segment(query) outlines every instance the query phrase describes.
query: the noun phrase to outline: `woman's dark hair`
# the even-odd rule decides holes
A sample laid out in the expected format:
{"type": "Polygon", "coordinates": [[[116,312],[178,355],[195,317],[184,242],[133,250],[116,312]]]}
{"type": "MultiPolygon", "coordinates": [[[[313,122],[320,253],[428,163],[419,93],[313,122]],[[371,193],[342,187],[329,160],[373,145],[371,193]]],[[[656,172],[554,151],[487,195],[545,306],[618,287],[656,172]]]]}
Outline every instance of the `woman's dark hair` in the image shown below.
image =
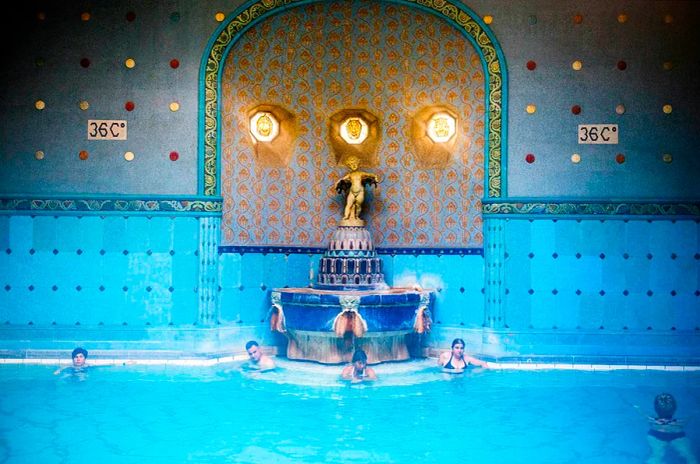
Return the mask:
{"type": "Polygon", "coordinates": [[[661,393],[655,397],[654,404],[654,408],[659,418],[666,419],[671,419],[676,410],[677,406],[675,399],[671,394],[665,393],[661,393]]]}
{"type": "Polygon", "coordinates": [[[71,358],[75,358],[78,354],[83,354],[83,355],[86,359],[88,356],[88,351],[81,347],[77,347],[72,351],[71,358]]]}
{"type": "Polygon", "coordinates": [[[352,359],[352,363],[356,362],[361,361],[365,363],[367,362],[367,356],[366,354],[363,350],[359,349],[354,352],[352,359]]]}
{"type": "Polygon", "coordinates": [[[454,348],[456,344],[461,344],[464,348],[466,345],[463,339],[459,338],[457,338],[453,340],[451,347],[454,348]]]}

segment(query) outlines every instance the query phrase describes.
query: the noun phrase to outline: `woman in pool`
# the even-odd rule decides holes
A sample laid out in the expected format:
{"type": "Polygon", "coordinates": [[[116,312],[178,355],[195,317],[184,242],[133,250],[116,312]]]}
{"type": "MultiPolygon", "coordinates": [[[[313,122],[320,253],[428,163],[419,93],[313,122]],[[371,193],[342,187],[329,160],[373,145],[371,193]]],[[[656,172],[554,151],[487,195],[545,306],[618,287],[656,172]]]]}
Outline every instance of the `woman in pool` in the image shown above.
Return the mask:
{"type": "Polygon", "coordinates": [[[455,338],[452,343],[451,351],[442,352],[438,360],[438,364],[442,367],[444,372],[451,373],[462,373],[470,365],[478,366],[488,368],[488,364],[485,362],[468,355],[464,354],[465,341],[460,338],[455,338]]]}
{"type": "Polygon", "coordinates": [[[367,355],[363,350],[359,349],[354,352],[352,359],[352,363],[344,368],[341,373],[341,377],[345,380],[349,380],[353,383],[359,383],[359,382],[376,380],[377,378],[375,371],[370,367],[367,366],[367,355]]]}

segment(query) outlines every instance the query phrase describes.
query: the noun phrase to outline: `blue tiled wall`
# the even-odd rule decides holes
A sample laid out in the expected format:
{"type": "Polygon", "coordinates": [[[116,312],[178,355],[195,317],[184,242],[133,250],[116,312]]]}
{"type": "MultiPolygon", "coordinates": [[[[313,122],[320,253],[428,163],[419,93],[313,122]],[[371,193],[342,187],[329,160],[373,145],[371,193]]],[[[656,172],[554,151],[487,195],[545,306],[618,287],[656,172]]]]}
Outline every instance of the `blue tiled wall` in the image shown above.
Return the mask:
{"type": "Polygon", "coordinates": [[[44,325],[111,325],[162,326],[194,323],[197,319],[197,304],[198,268],[197,264],[198,228],[197,219],[186,217],[104,216],[0,216],[0,244],[2,248],[0,271],[0,323],[44,325]]]}
{"type": "MultiPolygon", "coordinates": [[[[696,203],[700,193],[698,82],[700,72],[695,36],[700,16],[700,3],[688,1],[510,1],[474,0],[465,3],[479,16],[492,15],[491,29],[501,46],[508,72],[503,169],[503,201],[534,197],[563,201],[569,198],[677,199],[696,203]],[[619,145],[577,145],[575,136],[578,123],[617,123],[621,129],[619,145]],[[583,70],[573,71],[570,64],[580,58],[583,70]],[[674,106],[670,115],[660,111],[664,103],[674,106]],[[528,103],[538,106],[534,115],[525,112],[528,103]],[[525,153],[535,154],[535,163],[525,163],[525,153]],[[575,103],[583,108],[579,116],[570,111],[575,103]],[[620,59],[628,64],[623,72],[615,66],[620,59]],[[617,104],[625,105],[625,114],[614,112],[617,104]],[[581,155],[581,163],[571,162],[573,152],[581,155]],[[615,162],[617,152],[625,155],[625,163],[615,162]],[[527,61],[537,62],[536,70],[527,70],[527,61]],[[672,162],[662,162],[662,154],[672,154],[672,162]]],[[[23,3],[18,13],[3,16],[21,31],[6,42],[10,53],[0,75],[0,194],[20,197],[73,195],[88,198],[101,193],[113,195],[190,195],[200,191],[202,165],[197,146],[202,129],[200,65],[210,39],[221,24],[214,19],[216,12],[230,13],[243,3],[212,1],[133,2],[120,0],[94,4],[33,1],[23,3]],[[86,119],[128,119],[129,141],[85,141],[86,119]],[[129,56],[137,60],[134,70],[123,66],[129,56]],[[33,106],[39,98],[47,104],[41,112],[33,106]],[[83,162],[76,155],[86,149],[91,156],[83,162]],[[88,69],[79,65],[82,57],[92,60],[88,69]],[[136,153],[133,162],[124,159],[126,150],[136,153]],[[135,111],[126,111],[125,102],[135,101],[135,111]],[[136,13],[134,22],[124,19],[128,10],[136,13]],[[89,22],[79,19],[84,11],[92,13],[89,22]],[[81,100],[90,102],[87,111],[77,107],[81,100]],[[179,111],[169,111],[170,102],[179,102],[179,111]],[[179,153],[178,161],[169,160],[171,150],[179,153]],[[175,70],[168,63],[176,57],[180,65],[175,70]],[[39,149],[46,157],[34,159],[39,149]]],[[[555,220],[547,216],[505,219],[502,309],[498,330],[532,332],[529,342],[533,352],[548,334],[571,329],[592,337],[601,333],[674,334],[663,343],[684,343],[686,352],[699,353],[697,338],[675,337],[680,333],[700,334],[700,233],[696,215],[690,219],[561,217],[555,220]]],[[[4,327],[71,327],[69,338],[79,340],[84,327],[146,328],[191,327],[199,316],[200,243],[198,217],[178,214],[167,216],[72,214],[29,215],[13,210],[0,213],[0,324],[4,327]]],[[[487,256],[429,255],[381,255],[390,285],[418,285],[437,289],[433,342],[444,347],[452,336],[479,330],[491,310],[485,303],[485,264],[491,258],[487,256]]],[[[318,265],[319,254],[224,253],[218,256],[219,322],[222,331],[231,330],[275,342],[266,328],[271,288],[307,286],[318,265]]],[[[121,339],[150,336],[136,330],[120,334],[121,339]]],[[[468,342],[481,338],[480,330],[468,342]]]]}
{"type": "Polygon", "coordinates": [[[597,220],[508,219],[505,223],[506,265],[506,324],[511,328],[607,330],[691,330],[700,328],[700,302],[697,243],[700,238],[700,226],[697,221],[597,220]]]}

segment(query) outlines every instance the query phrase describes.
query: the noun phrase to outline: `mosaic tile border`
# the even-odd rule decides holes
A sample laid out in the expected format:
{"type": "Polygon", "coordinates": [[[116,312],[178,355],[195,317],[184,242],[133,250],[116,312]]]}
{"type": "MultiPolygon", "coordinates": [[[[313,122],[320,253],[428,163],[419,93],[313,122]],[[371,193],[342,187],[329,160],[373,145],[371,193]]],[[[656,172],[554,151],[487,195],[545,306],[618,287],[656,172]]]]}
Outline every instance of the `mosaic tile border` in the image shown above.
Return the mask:
{"type": "Polygon", "coordinates": [[[589,200],[560,202],[555,200],[551,201],[525,200],[521,202],[490,201],[484,198],[482,208],[483,215],[506,216],[540,216],[544,215],[563,216],[591,216],[650,217],[659,216],[663,217],[700,218],[700,201],[680,202],[661,201],[651,202],[621,202],[593,201],[589,200]]]}
{"type": "MultiPolygon", "coordinates": [[[[328,249],[325,247],[304,247],[282,246],[219,246],[219,254],[228,253],[233,253],[244,254],[248,253],[271,254],[323,254],[328,249]]],[[[381,255],[389,255],[393,256],[400,255],[455,255],[464,256],[468,255],[483,256],[484,252],[483,248],[377,248],[376,252],[381,255]]]]}
{"type": "Polygon", "coordinates": [[[210,215],[220,215],[223,203],[221,199],[209,198],[163,198],[155,199],[133,198],[50,198],[0,198],[0,214],[6,213],[13,214],[78,214],[83,215],[94,214],[144,214],[148,215],[167,214],[194,214],[199,216],[210,215]]]}

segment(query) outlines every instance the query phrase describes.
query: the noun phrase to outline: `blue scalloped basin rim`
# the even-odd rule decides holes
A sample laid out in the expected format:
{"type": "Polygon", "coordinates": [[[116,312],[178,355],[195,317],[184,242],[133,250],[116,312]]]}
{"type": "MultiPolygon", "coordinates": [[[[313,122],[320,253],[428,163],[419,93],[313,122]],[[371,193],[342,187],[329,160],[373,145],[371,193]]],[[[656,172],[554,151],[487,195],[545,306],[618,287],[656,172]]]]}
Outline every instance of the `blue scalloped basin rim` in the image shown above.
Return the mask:
{"type": "Polygon", "coordinates": [[[372,291],[329,291],[306,288],[286,288],[284,289],[275,289],[274,292],[279,292],[287,329],[325,332],[333,330],[333,323],[337,315],[343,311],[340,301],[341,297],[356,296],[360,298],[358,311],[367,324],[368,332],[412,331],[415,315],[420,306],[422,294],[428,293],[430,297],[428,308],[432,306],[434,299],[434,292],[430,290],[417,290],[409,288],[396,288],[372,291]]]}

